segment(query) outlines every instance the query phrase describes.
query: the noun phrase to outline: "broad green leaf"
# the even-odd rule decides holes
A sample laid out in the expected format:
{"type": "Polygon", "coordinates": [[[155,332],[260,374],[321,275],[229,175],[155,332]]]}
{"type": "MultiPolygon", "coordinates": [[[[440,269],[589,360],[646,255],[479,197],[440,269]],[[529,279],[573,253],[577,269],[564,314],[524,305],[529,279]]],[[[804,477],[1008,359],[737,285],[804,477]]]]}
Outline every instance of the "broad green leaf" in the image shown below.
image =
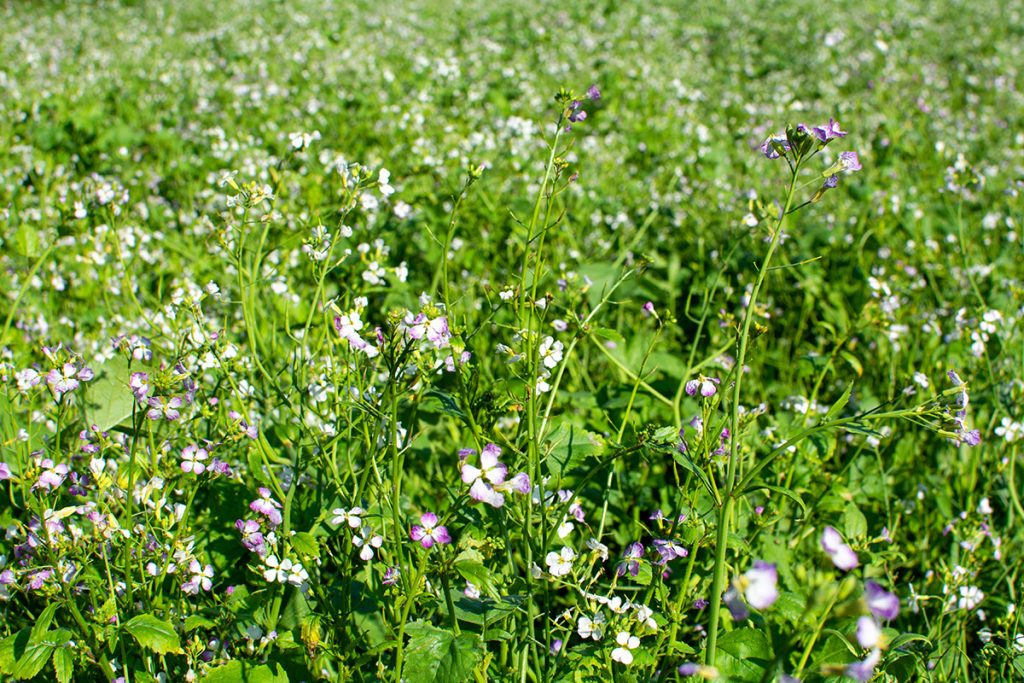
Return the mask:
{"type": "Polygon", "coordinates": [[[868,531],[866,518],[855,503],[849,502],[844,511],[844,533],[847,540],[859,539],[865,537],[868,531]]]}
{"type": "Polygon", "coordinates": [[[38,643],[42,640],[51,623],[58,608],[58,603],[55,602],[48,605],[39,615],[31,631],[31,642],[38,643]]]}
{"type": "Polygon", "coordinates": [[[24,653],[31,639],[31,634],[29,629],[23,629],[0,641],[0,673],[11,674],[15,665],[18,660],[24,653]]]}
{"type": "Polygon", "coordinates": [[[291,545],[295,551],[302,555],[309,557],[318,558],[320,554],[320,548],[316,537],[312,534],[308,532],[298,532],[290,538],[291,545]]]}
{"type": "Polygon", "coordinates": [[[406,651],[407,662],[401,676],[409,683],[444,683],[471,680],[473,670],[483,655],[483,646],[481,638],[475,634],[464,633],[456,636],[450,631],[437,628],[423,621],[410,624],[407,628],[410,638],[406,651]]]}
{"type": "Polygon", "coordinates": [[[68,683],[72,680],[73,672],[74,660],[68,648],[62,647],[55,650],[53,654],[53,664],[56,677],[59,683],[68,683]]]}
{"type": "Polygon", "coordinates": [[[224,665],[212,669],[201,680],[205,683],[289,683],[289,678],[283,667],[278,663],[273,663],[269,665],[255,665],[235,660],[224,665]]]}
{"type": "Polygon", "coordinates": [[[55,649],[54,645],[45,642],[43,643],[30,643],[26,648],[24,653],[18,660],[14,666],[11,674],[16,678],[28,680],[36,676],[46,665],[55,649]]]}
{"type": "Polygon", "coordinates": [[[191,615],[186,618],[184,624],[184,631],[189,632],[200,628],[207,629],[211,629],[217,626],[215,622],[207,618],[200,615],[191,615]]]}
{"type": "Polygon", "coordinates": [[[159,654],[166,654],[171,653],[178,654],[182,653],[179,637],[173,626],[169,623],[149,614],[142,614],[133,618],[122,627],[137,640],[142,646],[159,654]]]}
{"type": "Polygon", "coordinates": [[[597,434],[563,422],[548,438],[547,442],[549,450],[546,462],[549,472],[557,479],[580,464],[584,460],[589,457],[598,457],[606,452],[606,444],[604,438],[597,434]]]}
{"type": "Polygon", "coordinates": [[[120,356],[115,356],[99,367],[93,368],[95,375],[94,379],[85,385],[85,411],[89,424],[96,424],[103,432],[131,419],[135,398],[128,384],[131,373],[127,359],[120,356]]]}
{"type": "Polygon", "coordinates": [[[718,649],[717,666],[721,673],[725,674],[730,682],[758,683],[763,679],[765,672],[772,660],[771,648],[768,639],[761,630],[750,628],[740,628],[725,634],[719,640],[718,649]]]}
{"type": "Polygon", "coordinates": [[[457,572],[467,581],[472,583],[476,588],[492,598],[498,598],[498,593],[494,585],[490,570],[483,563],[483,556],[479,551],[468,549],[461,552],[456,558],[453,565],[457,572]]]}

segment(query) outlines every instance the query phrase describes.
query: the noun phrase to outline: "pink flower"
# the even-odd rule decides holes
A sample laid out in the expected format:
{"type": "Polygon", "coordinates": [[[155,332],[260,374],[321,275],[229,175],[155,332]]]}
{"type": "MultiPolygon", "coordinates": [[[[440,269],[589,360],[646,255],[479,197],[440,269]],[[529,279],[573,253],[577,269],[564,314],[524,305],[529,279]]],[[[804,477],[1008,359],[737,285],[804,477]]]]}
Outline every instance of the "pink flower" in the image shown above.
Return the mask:
{"type": "Polygon", "coordinates": [[[834,565],[838,568],[844,571],[849,571],[857,567],[859,563],[856,553],[845,543],[837,530],[828,525],[824,530],[821,539],[821,544],[823,549],[830,557],[834,565]]]}
{"type": "Polygon", "coordinates": [[[484,502],[496,508],[501,508],[506,500],[502,492],[513,491],[522,494],[530,493],[530,480],[526,473],[518,473],[510,480],[506,481],[508,467],[499,461],[501,450],[496,444],[487,444],[481,451],[479,468],[466,462],[462,465],[461,474],[463,482],[471,485],[470,496],[475,500],[484,502]]]}
{"type": "Polygon", "coordinates": [[[438,518],[436,514],[432,512],[428,512],[421,515],[420,521],[420,525],[414,525],[410,531],[410,535],[411,539],[418,542],[426,549],[430,549],[435,543],[444,545],[449,544],[452,540],[446,527],[438,525],[438,518]]]}

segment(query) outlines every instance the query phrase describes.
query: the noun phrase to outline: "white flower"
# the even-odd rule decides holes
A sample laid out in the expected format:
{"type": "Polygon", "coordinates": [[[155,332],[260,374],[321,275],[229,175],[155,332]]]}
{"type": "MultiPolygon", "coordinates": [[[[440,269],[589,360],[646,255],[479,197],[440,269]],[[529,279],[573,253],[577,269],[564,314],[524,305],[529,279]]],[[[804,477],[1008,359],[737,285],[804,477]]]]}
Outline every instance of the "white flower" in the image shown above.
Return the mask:
{"type": "Polygon", "coordinates": [[[368,561],[373,558],[375,548],[380,548],[383,542],[383,538],[379,535],[373,535],[371,528],[367,526],[362,528],[361,532],[353,536],[352,542],[354,546],[361,549],[359,557],[364,561],[368,561]]]}
{"type": "Polygon", "coordinates": [[[881,629],[877,622],[871,617],[863,616],[858,619],[856,633],[856,637],[858,642],[862,647],[867,649],[879,646],[883,636],[881,629]]]}
{"type": "Polygon", "coordinates": [[[361,507],[353,507],[350,511],[343,508],[336,508],[332,510],[334,516],[331,521],[333,525],[339,525],[343,523],[354,529],[359,528],[362,524],[361,516],[366,513],[361,507]]]}
{"type": "Polygon", "coordinates": [[[598,612],[591,618],[582,615],[578,620],[577,631],[581,638],[586,639],[601,640],[604,634],[604,630],[603,626],[606,621],[605,617],[602,613],[598,612]]]}
{"type": "Polygon", "coordinates": [[[591,538],[586,542],[586,546],[600,557],[602,561],[607,561],[609,556],[609,550],[607,546],[599,541],[595,538],[591,538]]]}
{"type": "Polygon", "coordinates": [[[562,342],[554,340],[551,336],[547,336],[542,342],[539,348],[539,354],[545,367],[552,369],[556,367],[563,357],[563,346],[562,342]]]}
{"type": "Polygon", "coordinates": [[[969,610],[974,610],[984,597],[984,593],[977,586],[964,586],[959,589],[960,596],[957,604],[960,609],[969,610]]]}
{"type": "Polygon", "coordinates": [[[562,548],[559,553],[549,552],[546,556],[545,561],[549,568],[550,574],[555,577],[567,575],[571,571],[573,562],[576,556],[575,550],[566,546],[562,548]]]}
{"type": "Polygon", "coordinates": [[[611,654],[613,660],[628,666],[633,662],[633,656],[631,651],[639,646],[640,642],[638,637],[632,635],[626,631],[622,631],[617,634],[616,641],[620,647],[615,648],[611,654]]]}
{"type": "Polygon", "coordinates": [[[265,580],[269,582],[285,583],[288,579],[289,575],[293,568],[293,564],[291,560],[287,559],[279,561],[276,555],[269,555],[264,561],[266,568],[263,573],[265,580]]]}

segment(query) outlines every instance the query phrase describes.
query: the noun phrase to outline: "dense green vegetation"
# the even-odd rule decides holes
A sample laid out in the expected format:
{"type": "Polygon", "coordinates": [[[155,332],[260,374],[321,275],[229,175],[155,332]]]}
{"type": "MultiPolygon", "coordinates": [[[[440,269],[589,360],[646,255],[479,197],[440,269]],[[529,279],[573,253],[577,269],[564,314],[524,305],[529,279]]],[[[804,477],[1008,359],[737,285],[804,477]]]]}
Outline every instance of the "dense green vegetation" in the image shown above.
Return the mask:
{"type": "Polygon", "coordinates": [[[1020,624],[1024,351],[1023,10],[1004,2],[718,3],[332,2],[261,0],[251,3],[10,3],[0,8],[0,381],[0,681],[676,681],[1004,681],[1024,676],[1024,626],[1020,624]]]}

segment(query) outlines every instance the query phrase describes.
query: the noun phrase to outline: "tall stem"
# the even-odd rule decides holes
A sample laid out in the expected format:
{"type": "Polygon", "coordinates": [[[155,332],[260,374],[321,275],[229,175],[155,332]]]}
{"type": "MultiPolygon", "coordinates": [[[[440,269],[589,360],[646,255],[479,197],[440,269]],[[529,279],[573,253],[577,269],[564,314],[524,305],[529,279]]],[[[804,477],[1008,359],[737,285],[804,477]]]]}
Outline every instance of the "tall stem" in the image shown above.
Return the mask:
{"type": "Polygon", "coordinates": [[[725,587],[728,528],[731,522],[735,501],[734,488],[740,455],[738,450],[739,434],[739,410],[743,377],[751,324],[756,311],[758,296],[768,272],[771,260],[781,239],[787,216],[789,214],[796,188],[796,183],[802,159],[798,158],[795,163],[790,181],[785,204],[778,218],[765,259],[759,270],[745,313],[742,330],[738,343],[735,382],[732,394],[730,452],[722,503],[719,509],[712,591],[710,598],[710,619],[705,660],[709,666],[715,665],[722,596],[725,587]]]}

